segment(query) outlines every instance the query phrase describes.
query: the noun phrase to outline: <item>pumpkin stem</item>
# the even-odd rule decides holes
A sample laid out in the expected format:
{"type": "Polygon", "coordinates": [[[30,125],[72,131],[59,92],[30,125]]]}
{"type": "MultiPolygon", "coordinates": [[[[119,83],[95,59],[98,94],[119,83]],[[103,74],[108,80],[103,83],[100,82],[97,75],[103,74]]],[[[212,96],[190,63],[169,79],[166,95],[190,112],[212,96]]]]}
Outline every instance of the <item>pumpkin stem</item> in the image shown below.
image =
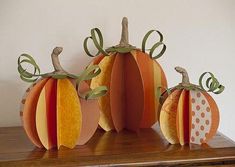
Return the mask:
{"type": "Polygon", "coordinates": [[[54,68],[56,72],[65,72],[65,71],[62,67],[59,60],[58,55],[62,52],[63,48],[61,47],[55,47],[53,50],[52,55],[51,53],[52,63],[54,68]]]}
{"type": "Polygon", "coordinates": [[[181,74],[182,74],[182,84],[189,84],[190,82],[189,81],[189,77],[187,72],[184,68],[180,67],[175,67],[175,70],[181,74]]]}
{"type": "Polygon", "coordinates": [[[122,22],[122,30],[121,39],[119,45],[122,46],[129,46],[129,42],[128,31],[128,21],[127,17],[123,17],[122,22]]]}

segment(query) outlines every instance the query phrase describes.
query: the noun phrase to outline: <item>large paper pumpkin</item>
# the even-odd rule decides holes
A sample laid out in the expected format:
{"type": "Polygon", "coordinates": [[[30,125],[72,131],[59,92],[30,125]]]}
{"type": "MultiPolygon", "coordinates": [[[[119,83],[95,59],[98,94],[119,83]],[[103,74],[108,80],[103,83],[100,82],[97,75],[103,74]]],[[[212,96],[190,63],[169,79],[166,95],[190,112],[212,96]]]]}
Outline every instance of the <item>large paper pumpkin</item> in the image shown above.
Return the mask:
{"type": "Polygon", "coordinates": [[[95,70],[101,71],[94,66],[85,70],[80,76],[73,75],[66,72],[61,66],[59,62],[58,56],[62,51],[62,47],[56,47],[53,51],[52,55],[52,60],[55,71],[51,73],[44,74],[40,74],[40,70],[38,66],[31,56],[24,54],[21,55],[18,60],[18,70],[22,79],[29,82],[35,82],[27,89],[22,101],[21,110],[20,114],[23,122],[23,126],[28,137],[37,147],[45,147],[46,149],[50,149],[54,147],[60,148],[60,146],[71,148],[78,144],[84,144],[91,138],[98,126],[99,116],[99,109],[97,100],[92,100],[92,98],[105,93],[105,88],[100,87],[99,90],[91,90],[88,84],[82,80],[98,74],[92,72],[95,70]],[[34,67],[34,73],[27,72],[22,66],[23,63],[28,63],[34,67]],[[39,75],[42,78],[38,79],[39,75]],[[79,95],[84,98],[79,98],[79,95]]]}
{"type": "Polygon", "coordinates": [[[125,128],[131,130],[136,131],[140,128],[149,128],[157,122],[159,116],[158,111],[160,105],[154,93],[158,87],[166,87],[167,83],[165,75],[161,67],[158,62],[154,60],[162,56],[166,49],[166,47],[163,42],[163,36],[159,31],[153,30],[149,31],[144,37],[142,45],[142,50],[130,45],[128,39],[128,23],[127,18],[123,18],[122,25],[122,34],[120,44],[109,48],[105,50],[103,48],[103,38],[99,29],[95,28],[91,30],[91,36],[86,38],[84,42],[84,46],[86,53],[90,56],[94,56],[89,51],[87,47],[87,43],[89,39],[93,40],[95,46],[99,50],[91,64],[99,65],[101,69],[101,74],[90,81],[91,89],[100,85],[106,85],[108,88],[108,93],[99,99],[99,103],[101,114],[99,125],[106,131],[113,130],[120,131],[125,128]],[[151,47],[149,54],[144,52],[147,39],[151,33],[156,32],[160,37],[159,41],[151,47]],[[156,48],[160,50],[156,56],[152,56],[156,48]]]}
{"type": "Polygon", "coordinates": [[[219,83],[212,73],[209,73],[211,76],[207,79],[206,84],[208,86],[208,90],[204,89],[202,82],[203,76],[208,73],[204,73],[202,74],[199,81],[199,85],[195,85],[190,83],[186,70],[180,67],[175,67],[176,71],[182,74],[183,78],[181,83],[171,89],[169,95],[165,99],[160,114],[160,124],[161,130],[166,139],[172,144],[180,143],[182,145],[189,143],[200,144],[205,143],[211,139],[216,133],[219,123],[219,111],[217,106],[215,102],[208,92],[213,92],[217,94],[221,93],[224,89],[224,86],[220,85],[219,83]]]}

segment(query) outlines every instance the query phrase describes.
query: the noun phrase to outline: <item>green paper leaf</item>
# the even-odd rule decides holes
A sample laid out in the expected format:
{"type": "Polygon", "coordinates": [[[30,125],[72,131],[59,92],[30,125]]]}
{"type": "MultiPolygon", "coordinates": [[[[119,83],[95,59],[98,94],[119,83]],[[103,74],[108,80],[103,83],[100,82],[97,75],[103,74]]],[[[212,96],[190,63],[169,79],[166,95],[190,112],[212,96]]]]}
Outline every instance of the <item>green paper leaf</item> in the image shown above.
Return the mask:
{"type": "Polygon", "coordinates": [[[68,75],[66,74],[53,74],[51,77],[55,79],[64,79],[68,77],[68,75]]]}
{"type": "Polygon", "coordinates": [[[106,48],[106,52],[113,52],[124,53],[128,53],[135,49],[136,49],[136,48],[132,46],[128,47],[119,47],[113,46],[115,47],[111,47],[107,49],[106,48]]]}

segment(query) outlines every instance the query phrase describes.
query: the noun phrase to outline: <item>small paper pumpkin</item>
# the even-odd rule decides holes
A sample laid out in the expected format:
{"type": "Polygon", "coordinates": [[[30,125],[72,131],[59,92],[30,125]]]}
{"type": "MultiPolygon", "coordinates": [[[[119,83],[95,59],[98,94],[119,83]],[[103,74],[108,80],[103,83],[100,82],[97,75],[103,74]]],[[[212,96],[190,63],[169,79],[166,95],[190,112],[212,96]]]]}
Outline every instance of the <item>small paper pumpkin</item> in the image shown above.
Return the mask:
{"type": "Polygon", "coordinates": [[[90,65],[94,64],[99,66],[102,71],[100,75],[91,79],[90,84],[91,88],[103,85],[107,86],[109,90],[107,94],[99,99],[99,103],[101,114],[99,125],[106,131],[114,129],[118,132],[125,128],[131,130],[136,131],[140,128],[150,128],[158,119],[158,109],[160,105],[158,101],[155,97],[155,91],[159,86],[166,87],[167,83],[164,72],[159,64],[153,60],[159,58],[164,54],[166,47],[163,42],[163,36],[158,30],[151,30],[145,35],[142,44],[142,50],[135,47],[129,44],[128,35],[128,20],[124,17],[122,21],[122,34],[120,44],[109,48],[105,50],[103,48],[103,38],[99,29],[95,28],[91,30],[91,36],[86,38],[84,41],[84,49],[87,54],[92,57],[96,56],[90,65]],[[149,54],[145,52],[146,42],[148,38],[155,31],[160,37],[159,41],[153,45],[150,50],[149,54]],[[93,55],[88,51],[87,43],[90,38],[93,42],[98,51],[97,55],[93,55]],[[155,49],[159,49],[162,46],[159,53],[155,56],[153,56],[155,49]],[[96,34],[99,36],[97,40],[96,34]]]}
{"type": "Polygon", "coordinates": [[[161,109],[160,114],[160,127],[162,132],[165,137],[171,144],[175,144],[179,143],[182,145],[189,143],[200,144],[205,143],[211,139],[216,133],[219,123],[219,111],[215,101],[213,99],[207,92],[212,92],[216,94],[220,93],[224,90],[224,86],[220,85],[219,83],[212,73],[208,73],[211,75],[206,81],[207,90],[203,87],[202,80],[203,78],[208,72],[202,74],[199,80],[199,86],[190,83],[188,75],[185,69],[179,67],[175,67],[176,71],[182,74],[182,83],[168,90],[163,93],[164,102],[161,109]]]}
{"type": "Polygon", "coordinates": [[[34,145],[48,149],[55,147],[59,149],[61,145],[71,148],[78,144],[81,145],[86,143],[91,138],[98,126],[99,116],[99,110],[97,100],[93,100],[94,98],[104,95],[107,89],[105,87],[101,87],[91,90],[88,84],[83,81],[94,77],[100,73],[98,66],[92,66],[83,71],[80,75],[74,75],[67,72],[61,67],[58,56],[62,51],[62,47],[56,47],[53,51],[51,57],[55,71],[51,73],[40,74],[40,69],[34,60],[30,55],[24,54],[21,55],[18,60],[18,69],[21,79],[28,82],[35,82],[27,89],[22,101],[21,110],[20,114],[23,124],[23,126],[27,135],[34,145]],[[23,63],[27,63],[34,67],[34,73],[27,72],[22,66],[23,63]]]}

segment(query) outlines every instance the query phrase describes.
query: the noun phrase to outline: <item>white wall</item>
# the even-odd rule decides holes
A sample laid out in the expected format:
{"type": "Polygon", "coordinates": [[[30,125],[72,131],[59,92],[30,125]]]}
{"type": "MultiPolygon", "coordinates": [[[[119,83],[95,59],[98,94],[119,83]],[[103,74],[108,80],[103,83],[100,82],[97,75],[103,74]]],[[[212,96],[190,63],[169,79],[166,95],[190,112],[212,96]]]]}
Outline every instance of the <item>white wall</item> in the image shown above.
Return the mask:
{"type": "Polygon", "coordinates": [[[166,0],[162,1],[158,0],[150,0],[146,1],[136,0],[120,0],[116,1],[112,0],[90,0],[82,1],[70,0],[66,1],[58,0],[0,0],[0,93],[1,97],[0,106],[0,126],[15,126],[21,124],[19,117],[19,105],[21,97],[28,84],[20,80],[17,71],[17,59],[20,54],[24,52],[32,54],[40,66],[43,72],[48,72],[52,70],[50,58],[50,54],[54,46],[63,46],[64,50],[61,59],[62,65],[68,70],[75,73],[84,67],[91,59],[84,54],[82,44],[85,37],[89,35],[90,29],[94,27],[98,27],[102,30],[106,46],[118,44],[120,35],[120,21],[123,16],[129,17],[129,24],[130,40],[133,45],[140,46],[143,35],[150,29],[156,28],[164,34],[167,51],[163,57],[159,60],[167,75],[170,87],[176,85],[181,79],[179,75],[174,71],[173,67],[179,65],[188,69],[192,82],[197,83],[199,75],[205,71],[212,71],[226,87],[225,93],[218,95],[213,95],[219,106],[221,115],[220,131],[235,140],[235,112],[233,107],[235,95],[235,79],[234,75],[235,67],[235,0],[166,0]]]}

